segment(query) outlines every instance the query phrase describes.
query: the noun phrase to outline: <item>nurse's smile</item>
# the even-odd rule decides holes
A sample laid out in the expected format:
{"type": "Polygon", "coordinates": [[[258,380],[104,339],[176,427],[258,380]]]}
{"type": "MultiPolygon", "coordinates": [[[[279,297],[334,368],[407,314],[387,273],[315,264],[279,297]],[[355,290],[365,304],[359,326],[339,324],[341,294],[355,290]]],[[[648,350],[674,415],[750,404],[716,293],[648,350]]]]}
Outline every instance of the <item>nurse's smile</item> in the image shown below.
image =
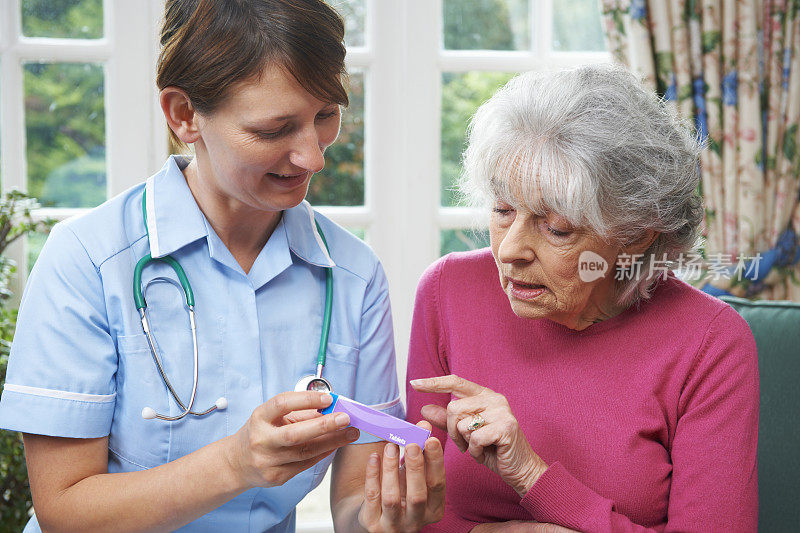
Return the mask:
{"type": "Polygon", "coordinates": [[[303,172],[295,175],[283,175],[272,173],[267,173],[267,178],[274,181],[277,186],[292,189],[303,185],[310,177],[310,172],[303,172]]]}

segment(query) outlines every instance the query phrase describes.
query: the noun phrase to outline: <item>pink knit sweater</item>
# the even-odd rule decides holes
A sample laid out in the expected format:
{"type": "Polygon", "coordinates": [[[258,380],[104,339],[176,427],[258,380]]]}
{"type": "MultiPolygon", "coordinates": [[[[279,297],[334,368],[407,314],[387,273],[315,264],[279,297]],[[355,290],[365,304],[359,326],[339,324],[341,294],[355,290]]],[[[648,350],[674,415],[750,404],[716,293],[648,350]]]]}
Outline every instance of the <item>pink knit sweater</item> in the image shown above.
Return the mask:
{"type": "MultiPolygon", "coordinates": [[[[419,285],[414,313],[408,367],[408,380],[453,373],[505,395],[527,439],[549,467],[522,500],[500,477],[458,450],[440,429],[433,432],[445,444],[446,508],[444,519],[426,531],[465,532],[478,523],[516,520],[546,522],[588,532],[661,531],[746,532],[757,530],[758,498],[756,459],[759,391],[756,345],[747,324],[731,307],[672,277],[659,284],[651,299],[615,317],[578,332],[548,320],[525,320],[514,315],[500,286],[496,267],[489,250],[448,255],[427,269],[419,285]]],[[[408,387],[408,418],[417,422],[424,404],[446,405],[451,398],[440,394],[421,394],[408,387]]]]}

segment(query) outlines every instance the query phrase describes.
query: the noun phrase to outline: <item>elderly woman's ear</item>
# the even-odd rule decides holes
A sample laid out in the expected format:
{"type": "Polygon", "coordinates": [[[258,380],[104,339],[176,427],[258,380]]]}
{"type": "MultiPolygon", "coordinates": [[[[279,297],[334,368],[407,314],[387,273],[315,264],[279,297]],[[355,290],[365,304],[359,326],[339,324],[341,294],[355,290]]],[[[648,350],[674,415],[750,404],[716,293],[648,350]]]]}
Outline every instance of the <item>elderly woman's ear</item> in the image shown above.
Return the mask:
{"type": "Polygon", "coordinates": [[[644,254],[650,247],[661,233],[654,230],[646,230],[646,232],[638,239],[622,247],[619,254],[627,254],[631,255],[644,254]]]}

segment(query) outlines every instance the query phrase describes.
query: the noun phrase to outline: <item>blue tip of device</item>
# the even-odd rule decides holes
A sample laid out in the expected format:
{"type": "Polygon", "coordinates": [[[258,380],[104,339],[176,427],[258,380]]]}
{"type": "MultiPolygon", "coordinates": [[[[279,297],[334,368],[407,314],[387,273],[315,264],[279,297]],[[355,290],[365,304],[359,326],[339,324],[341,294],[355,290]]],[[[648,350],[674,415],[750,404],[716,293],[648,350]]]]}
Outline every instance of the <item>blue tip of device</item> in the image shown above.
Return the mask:
{"type": "Polygon", "coordinates": [[[319,412],[324,415],[332,412],[335,406],[338,399],[338,395],[332,392],[328,394],[330,394],[332,398],[332,401],[330,405],[324,409],[320,410],[319,412]]]}

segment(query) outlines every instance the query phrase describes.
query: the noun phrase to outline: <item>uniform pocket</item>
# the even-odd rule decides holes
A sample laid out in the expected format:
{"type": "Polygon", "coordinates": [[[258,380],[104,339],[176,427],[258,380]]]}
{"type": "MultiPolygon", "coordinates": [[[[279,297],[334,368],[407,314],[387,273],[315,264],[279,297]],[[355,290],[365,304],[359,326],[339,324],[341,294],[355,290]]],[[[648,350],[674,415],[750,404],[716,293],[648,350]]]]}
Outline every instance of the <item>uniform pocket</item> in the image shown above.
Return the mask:
{"type": "MultiPolygon", "coordinates": [[[[144,468],[150,468],[167,462],[169,444],[169,427],[167,423],[156,419],[148,420],[141,418],[143,408],[150,407],[161,413],[168,412],[168,392],[160,376],[144,334],[117,336],[117,345],[119,362],[116,377],[117,393],[115,411],[109,441],[109,448],[120,458],[133,465],[144,468]]],[[[120,465],[123,470],[131,470],[131,465],[120,465]]]]}
{"type": "Polygon", "coordinates": [[[122,353],[128,353],[145,352],[149,355],[149,347],[145,334],[135,334],[133,335],[117,336],[117,343],[118,351],[122,353]]]}
{"type": "MultiPolygon", "coordinates": [[[[358,361],[359,349],[329,342],[327,347],[326,356],[326,363],[323,370],[323,376],[331,382],[335,393],[349,397],[353,395],[355,388],[355,383],[358,365],[358,361]]],[[[309,366],[312,374],[314,366],[309,366]]]]}

